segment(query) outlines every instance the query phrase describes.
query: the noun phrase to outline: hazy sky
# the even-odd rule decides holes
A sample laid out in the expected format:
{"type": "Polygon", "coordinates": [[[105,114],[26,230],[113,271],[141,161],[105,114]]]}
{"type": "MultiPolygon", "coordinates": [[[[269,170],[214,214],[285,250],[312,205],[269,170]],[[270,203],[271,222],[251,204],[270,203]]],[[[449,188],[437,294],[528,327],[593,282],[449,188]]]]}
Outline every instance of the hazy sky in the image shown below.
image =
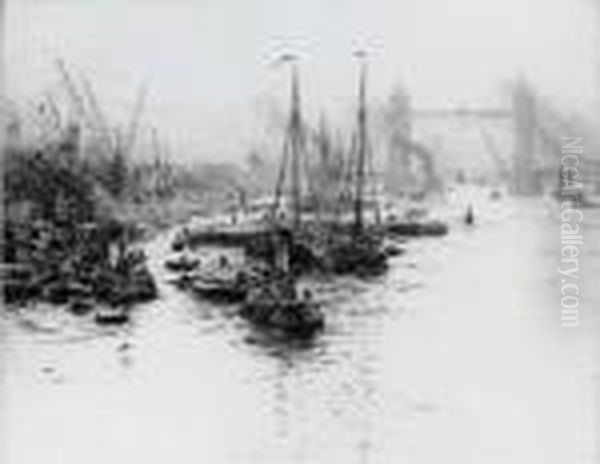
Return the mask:
{"type": "Polygon", "coordinates": [[[563,104],[581,107],[591,102],[594,95],[594,27],[593,0],[163,0],[7,0],[7,38],[8,90],[14,97],[32,97],[46,90],[61,92],[53,60],[62,56],[76,75],[84,72],[92,82],[106,113],[114,116],[115,124],[125,120],[141,82],[148,81],[149,93],[143,124],[157,126],[178,156],[205,158],[239,158],[247,153],[250,143],[260,143],[274,103],[287,95],[287,70],[269,65],[283,51],[294,51],[302,56],[302,82],[308,115],[316,119],[323,107],[339,117],[352,107],[358,69],[351,52],[358,47],[370,51],[370,95],[382,100],[399,81],[408,86],[416,106],[447,106],[454,103],[503,104],[503,84],[519,73],[529,78],[542,92],[563,104]]]}

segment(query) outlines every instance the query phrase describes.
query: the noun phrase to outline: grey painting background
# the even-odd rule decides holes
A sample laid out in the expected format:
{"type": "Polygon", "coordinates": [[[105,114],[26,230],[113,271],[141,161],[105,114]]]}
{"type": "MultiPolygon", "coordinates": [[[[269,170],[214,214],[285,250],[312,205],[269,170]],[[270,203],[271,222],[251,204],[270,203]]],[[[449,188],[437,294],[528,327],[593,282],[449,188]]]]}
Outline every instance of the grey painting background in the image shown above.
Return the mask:
{"type": "MultiPolygon", "coordinates": [[[[587,211],[581,265],[581,325],[573,330],[560,327],[560,277],[555,270],[560,258],[560,205],[512,198],[493,206],[474,189],[448,202],[452,234],[446,240],[414,242],[407,256],[382,280],[371,286],[346,279],[331,292],[326,335],[311,350],[295,353],[246,343],[247,328],[219,309],[200,304],[161,282],[162,298],[140,311],[131,329],[109,333],[70,331],[32,336],[24,323],[0,318],[0,462],[8,464],[376,463],[441,464],[593,464],[598,462],[598,377],[600,215],[587,211]],[[474,203],[479,229],[468,230],[461,221],[465,204],[474,203]]],[[[596,0],[164,0],[3,0],[1,81],[5,96],[24,105],[46,92],[59,96],[62,85],[53,61],[61,57],[73,73],[89,77],[109,120],[125,126],[141,85],[149,91],[134,157],[147,157],[151,129],[157,127],[171,161],[243,161],[254,146],[275,158],[279,155],[281,126],[288,103],[288,72],[273,62],[285,51],[299,54],[304,111],[312,122],[324,111],[342,128],[352,125],[358,67],[351,54],[358,47],[369,51],[369,101],[375,111],[401,83],[419,108],[504,106],[512,80],[523,76],[557,109],[580,114],[597,124],[600,119],[600,6],[596,0]]],[[[443,166],[490,164],[477,129],[459,123],[433,122],[416,127],[417,135],[444,154],[443,166]]],[[[151,268],[163,282],[163,261],[175,232],[170,230],[147,245],[151,268]]],[[[508,158],[511,154],[511,131],[493,124],[487,127],[508,158]]],[[[63,321],[41,315],[51,328],[63,321]]]]}

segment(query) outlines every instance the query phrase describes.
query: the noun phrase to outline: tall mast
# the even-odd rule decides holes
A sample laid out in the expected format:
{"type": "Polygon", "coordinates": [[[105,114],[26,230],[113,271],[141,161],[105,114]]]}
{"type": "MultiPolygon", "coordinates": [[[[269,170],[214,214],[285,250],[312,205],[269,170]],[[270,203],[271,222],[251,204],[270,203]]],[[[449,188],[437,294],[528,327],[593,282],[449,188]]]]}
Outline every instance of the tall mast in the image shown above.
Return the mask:
{"type": "Polygon", "coordinates": [[[297,57],[292,54],[285,54],[279,58],[278,63],[287,62],[291,62],[291,97],[290,116],[286,130],[283,148],[282,161],[279,173],[279,177],[276,184],[274,210],[276,211],[279,206],[279,202],[288,171],[288,157],[291,156],[291,168],[290,191],[292,201],[293,227],[295,228],[299,226],[301,221],[301,192],[300,169],[300,157],[302,153],[304,140],[302,130],[302,125],[300,105],[300,95],[298,75],[298,69],[296,63],[297,57]]]}
{"type": "Polygon", "coordinates": [[[302,133],[300,103],[300,95],[297,64],[293,61],[292,66],[291,100],[292,99],[289,131],[291,154],[291,186],[293,217],[293,228],[300,226],[301,214],[300,158],[302,147],[302,133]]]}
{"type": "Polygon", "coordinates": [[[354,209],[355,217],[355,232],[361,232],[363,228],[363,202],[366,154],[367,144],[367,126],[366,95],[366,89],[367,67],[364,60],[365,52],[356,52],[355,54],[361,61],[359,88],[359,103],[357,116],[358,128],[357,153],[356,180],[356,185],[354,209]]]}

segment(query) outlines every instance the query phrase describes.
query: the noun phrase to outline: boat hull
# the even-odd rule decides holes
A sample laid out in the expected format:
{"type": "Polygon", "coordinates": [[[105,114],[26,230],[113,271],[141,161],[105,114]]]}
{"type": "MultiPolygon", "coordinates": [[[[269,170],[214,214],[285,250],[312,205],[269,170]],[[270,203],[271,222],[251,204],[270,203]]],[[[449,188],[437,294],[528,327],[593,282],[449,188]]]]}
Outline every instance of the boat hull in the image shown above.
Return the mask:
{"type": "Polygon", "coordinates": [[[109,307],[105,308],[101,308],[96,311],[95,318],[96,323],[100,325],[120,325],[128,323],[130,319],[129,312],[125,308],[119,307],[109,307]]]}
{"type": "Polygon", "coordinates": [[[192,282],[189,286],[195,294],[205,299],[220,303],[238,303],[243,301],[247,294],[247,289],[240,285],[232,283],[214,283],[192,282]]]}
{"type": "Polygon", "coordinates": [[[388,224],[384,226],[387,233],[394,235],[414,237],[431,236],[445,236],[448,232],[448,227],[445,223],[437,221],[431,221],[429,222],[397,222],[388,224]]]}
{"type": "Polygon", "coordinates": [[[242,307],[240,313],[241,316],[255,325],[268,329],[280,331],[290,336],[305,337],[309,337],[324,327],[324,318],[318,306],[314,303],[310,303],[303,301],[289,300],[291,301],[247,301],[242,307]]]}

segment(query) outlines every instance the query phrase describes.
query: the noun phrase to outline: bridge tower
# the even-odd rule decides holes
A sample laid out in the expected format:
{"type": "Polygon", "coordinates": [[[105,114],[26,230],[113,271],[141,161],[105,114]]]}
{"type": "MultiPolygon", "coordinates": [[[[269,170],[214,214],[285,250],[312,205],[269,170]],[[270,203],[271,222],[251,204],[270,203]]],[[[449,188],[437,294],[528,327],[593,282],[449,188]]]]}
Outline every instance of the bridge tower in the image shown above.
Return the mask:
{"type": "Polygon", "coordinates": [[[542,189],[539,168],[539,148],[540,143],[537,133],[537,128],[539,123],[535,95],[526,81],[520,79],[513,88],[512,95],[513,121],[514,126],[513,159],[514,183],[514,193],[518,195],[533,195],[541,193],[542,189]]]}

